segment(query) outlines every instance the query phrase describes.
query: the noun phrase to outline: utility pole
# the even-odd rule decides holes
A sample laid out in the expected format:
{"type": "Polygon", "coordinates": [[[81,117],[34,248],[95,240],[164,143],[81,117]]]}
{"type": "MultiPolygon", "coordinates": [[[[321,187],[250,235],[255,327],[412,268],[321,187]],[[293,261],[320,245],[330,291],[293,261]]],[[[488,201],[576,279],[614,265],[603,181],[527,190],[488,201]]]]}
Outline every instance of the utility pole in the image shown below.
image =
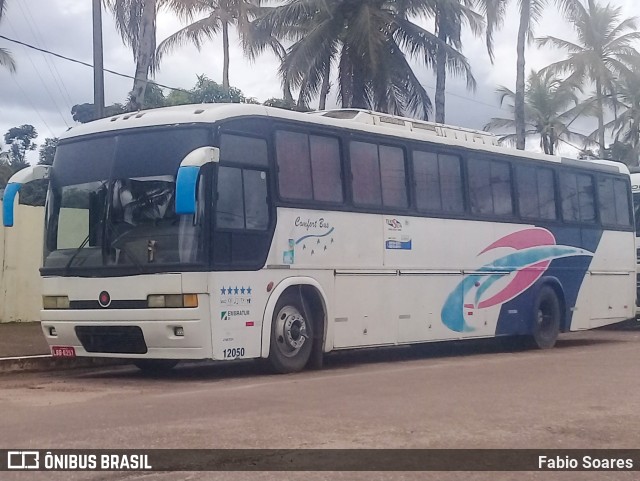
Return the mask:
{"type": "Polygon", "coordinates": [[[104,117],[104,82],[103,59],[102,25],[101,6],[101,0],[93,0],[93,55],[94,77],[94,103],[95,115],[97,119],[104,117]]]}

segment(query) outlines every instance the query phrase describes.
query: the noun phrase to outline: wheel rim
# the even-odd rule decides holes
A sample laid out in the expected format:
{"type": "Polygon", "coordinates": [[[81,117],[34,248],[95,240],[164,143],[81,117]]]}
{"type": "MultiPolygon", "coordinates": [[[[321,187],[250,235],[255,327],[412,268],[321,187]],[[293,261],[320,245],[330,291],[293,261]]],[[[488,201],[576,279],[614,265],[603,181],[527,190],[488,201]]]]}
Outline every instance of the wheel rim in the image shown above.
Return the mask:
{"type": "Polygon", "coordinates": [[[538,331],[542,333],[546,333],[553,325],[553,310],[548,302],[542,302],[538,309],[537,317],[538,331]]]}
{"type": "Polygon", "coordinates": [[[303,316],[297,308],[289,305],[281,309],[278,314],[276,320],[276,327],[275,332],[277,348],[282,355],[286,357],[294,357],[299,353],[307,339],[307,333],[306,322],[303,316]]]}

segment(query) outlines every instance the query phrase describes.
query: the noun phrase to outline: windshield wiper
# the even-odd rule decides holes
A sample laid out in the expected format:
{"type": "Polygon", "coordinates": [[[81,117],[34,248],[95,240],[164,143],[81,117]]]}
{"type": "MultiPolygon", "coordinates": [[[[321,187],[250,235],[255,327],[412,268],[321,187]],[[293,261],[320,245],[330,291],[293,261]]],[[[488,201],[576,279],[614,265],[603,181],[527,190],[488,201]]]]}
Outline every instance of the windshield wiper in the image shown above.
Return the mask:
{"type": "Polygon", "coordinates": [[[76,249],[65,266],[65,273],[68,274],[68,271],[73,261],[80,252],[86,245],[89,242],[90,238],[90,234],[88,234],[84,240],[82,242],[76,249]]]}

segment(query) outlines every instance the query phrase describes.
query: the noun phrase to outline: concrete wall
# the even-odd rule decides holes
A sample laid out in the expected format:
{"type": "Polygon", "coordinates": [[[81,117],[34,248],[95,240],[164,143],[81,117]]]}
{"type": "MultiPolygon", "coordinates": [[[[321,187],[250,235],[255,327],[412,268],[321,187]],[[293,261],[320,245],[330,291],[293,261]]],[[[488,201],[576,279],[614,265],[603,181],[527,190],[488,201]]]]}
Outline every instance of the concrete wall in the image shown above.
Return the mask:
{"type": "MultiPolygon", "coordinates": [[[[43,236],[44,208],[20,205],[16,202],[15,209],[14,224],[13,228],[6,228],[0,223],[0,322],[23,321],[35,321],[39,319],[39,311],[41,307],[41,281],[39,271],[41,265],[43,248],[43,236]]],[[[0,200],[0,220],[2,219],[2,204],[0,200]]]]}

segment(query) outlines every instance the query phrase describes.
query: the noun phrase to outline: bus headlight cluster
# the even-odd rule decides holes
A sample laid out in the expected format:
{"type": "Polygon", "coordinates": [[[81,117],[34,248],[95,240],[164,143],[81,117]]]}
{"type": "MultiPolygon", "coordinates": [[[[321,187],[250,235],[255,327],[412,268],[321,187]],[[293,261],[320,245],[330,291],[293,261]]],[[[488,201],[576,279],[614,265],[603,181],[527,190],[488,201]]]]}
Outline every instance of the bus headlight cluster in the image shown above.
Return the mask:
{"type": "Polygon", "coordinates": [[[198,299],[196,294],[169,294],[165,295],[149,295],[147,298],[149,308],[184,308],[182,307],[193,308],[198,307],[198,299]]]}
{"type": "Polygon", "coordinates": [[[68,296],[43,296],[43,309],[69,309],[70,305],[68,296]]]}

